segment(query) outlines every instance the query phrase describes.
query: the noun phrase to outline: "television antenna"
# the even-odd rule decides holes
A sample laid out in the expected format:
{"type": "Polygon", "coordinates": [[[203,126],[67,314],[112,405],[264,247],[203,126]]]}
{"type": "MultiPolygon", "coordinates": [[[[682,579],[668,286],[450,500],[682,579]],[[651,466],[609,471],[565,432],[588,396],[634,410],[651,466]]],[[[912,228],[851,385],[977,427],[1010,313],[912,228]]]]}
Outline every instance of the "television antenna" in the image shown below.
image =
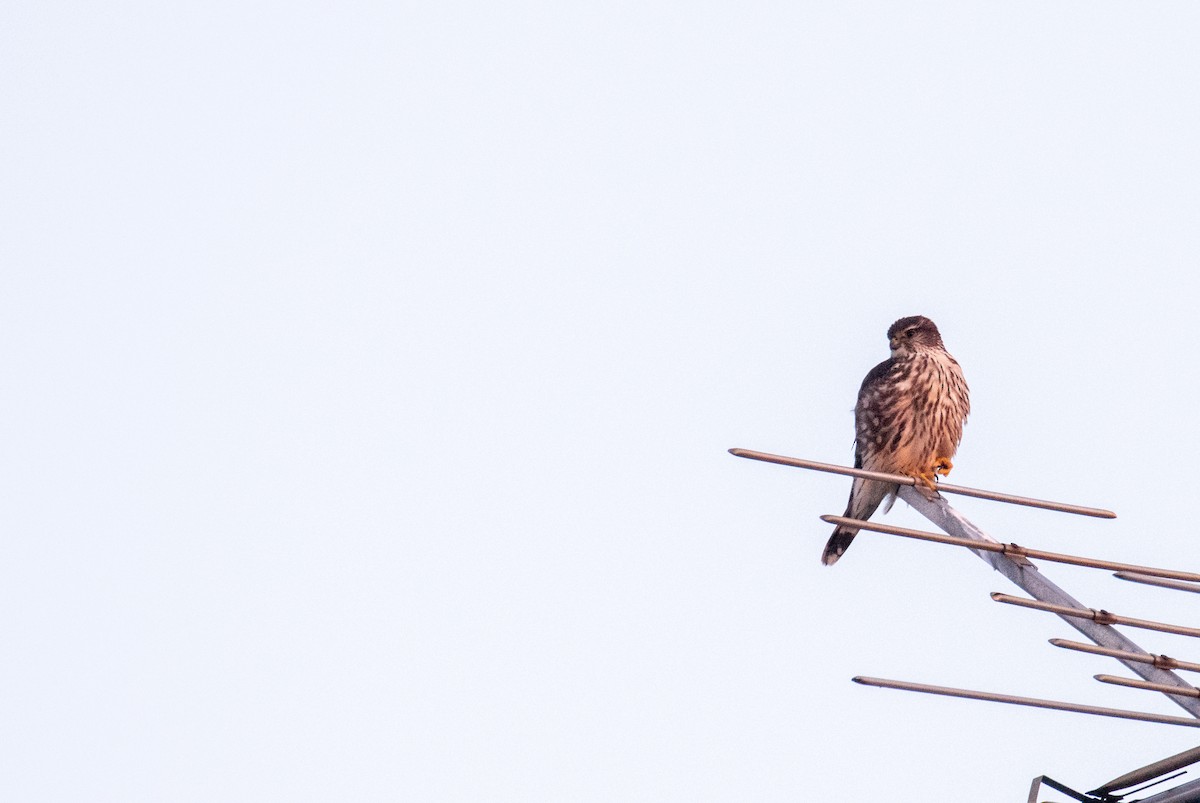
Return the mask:
{"type": "MultiPolygon", "coordinates": [[[[898,496],[943,531],[939,534],[832,515],[821,516],[821,520],[866,531],[969,549],[1033,598],[992,593],[994,601],[1056,614],[1093,643],[1089,644],[1056,638],[1049,641],[1056,647],[1115,658],[1141,679],[1103,674],[1095,675],[1097,681],[1159,693],[1184,710],[1187,716],[1174,716],[896,680],[859,676],[852,679],[863,685],[1186,727],[1200,728],[1200,691],[1181,677],[1177,671],[1200,672],[1200,664],[1147,652],[1113,626],[1118,625],[1188,636],[1200,636],[1200,628],[1145,620],[1085,606],[1047,578],[1030,559],[1113,571],[1121,580],[1200,594],[1200,573],[1144,566],[1054,552],[998,542],[949,505],[939,493],[931,500],[915,490],[915,478],[736,448],[729,453],[742,458],[817,471],[846,475],[898,485],[898,496]]],[[[1128,797],[1182,776],[1184,768],[1200,762],[1200,746],[1126,773],[1087,792],[1079,792],[1045,775],[1033,779],[1027,803],[1035,803],[1043,786],[1061,792],[1082,803],[1200,803],[1200,778],[1136,800],[1128,797]]],[[[1111,511],[941,483],[937,491],[1041,509],[1107,519],[1117,517],[1111,511]]]]}

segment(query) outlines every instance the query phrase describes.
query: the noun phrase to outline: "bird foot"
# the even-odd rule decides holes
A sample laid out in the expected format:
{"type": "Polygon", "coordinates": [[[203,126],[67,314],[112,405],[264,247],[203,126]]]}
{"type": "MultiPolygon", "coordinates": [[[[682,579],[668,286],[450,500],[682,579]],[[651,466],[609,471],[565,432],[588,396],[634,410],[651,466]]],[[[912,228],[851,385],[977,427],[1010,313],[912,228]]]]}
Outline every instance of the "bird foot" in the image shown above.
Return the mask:
{"type": "Polygon", "coordinates": [[[935,459],[933,466],[933,474],[944,476],[948,476],[953,468],[953,464],[949,457],[940,457],[935,459]]]}
{"type": "Polygon", "coordinates": [[[917,492],[925,498],[931,500],[938,498],[936,475],[932,470],[914,475],[915,483],[913,487],[917,492]]]}

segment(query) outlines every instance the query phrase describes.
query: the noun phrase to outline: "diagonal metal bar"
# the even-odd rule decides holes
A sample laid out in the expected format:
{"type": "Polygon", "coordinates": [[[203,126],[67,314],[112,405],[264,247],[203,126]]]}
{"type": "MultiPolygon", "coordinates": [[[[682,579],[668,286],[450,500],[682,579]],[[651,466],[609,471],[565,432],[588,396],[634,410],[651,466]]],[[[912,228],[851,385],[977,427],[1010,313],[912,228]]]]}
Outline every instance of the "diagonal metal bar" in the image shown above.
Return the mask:
{"type": "MultiPolygon", "coordinates": [[[[975,552],[986,562],[1037,600],[1076,609],[1083,609],[1087,607],[1045,577],[1033,564],[1026,561],[1020,563],[1001,553],[993,552],[975,552]]],[[[998,543],[954,509],[942,498],[928,499],[911,487],[901,486],[898,495],[918,512],[948,534],[988,543],[998,543]]],[[[1076,617],[1062,616],[1066,623],[1100,646],[1145,654],[1150,654],[1112,626],[1076,617]]],[[[1146,681],[1181,688],[1192,688],[1187,682],[1173,672],[1149,664],[1117,659],[1146,681]]],[[[1194,717],[1200,719],[1200,699],[1167,695],[1168,699],[1183,708],[1194,717]]]]}

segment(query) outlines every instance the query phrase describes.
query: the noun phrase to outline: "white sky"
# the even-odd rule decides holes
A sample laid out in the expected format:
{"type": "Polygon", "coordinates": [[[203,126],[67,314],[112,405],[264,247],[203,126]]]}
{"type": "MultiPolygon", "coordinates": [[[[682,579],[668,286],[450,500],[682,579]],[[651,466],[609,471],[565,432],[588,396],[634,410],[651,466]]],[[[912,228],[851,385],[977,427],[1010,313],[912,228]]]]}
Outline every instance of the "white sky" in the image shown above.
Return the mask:
{"type": "MultiPolygon", "coordinates": [[[[843,511],[848,480],[733,459],[734,445],[844,463],[851,459],[853,397],[865,372],[887,354],[884,330],[903,314],[932,316],[971,382],[974,408],[952,482],[1116,509],[1114,523],[954,499],[957,508],[999,539],[1147,564],[1197,568],[1192,506],[1200,200],[1200,11],[1194,3],[771,3],[81,4],[9,2],[0,11],[3,429],[0,708],[0,798],[27,801],[570,801],[1021,800],[1042,772],[1081,789],[1198,743],[1195,731],[860,688],[848,679],[863,674],[1181,714],[1168,700],[1092,682],[1094,672],[1129,673],[1113,661],[1054,650],[1044,640],[1075,633],[1050,616],[991,603],[987,592],[1016,590],[969,553],[864,534],[832,570],[817,560],[829,530],[816,516],[843,511]]],[[[1050,566],[1046,573],[1093,607],[1194,625],[1198,598],[1050,566]]],[[[1183,638],[1129,632],[1144,647],[1196,661],[1200,647],[1183,638]]],[[[900,504],[887,522],[925,526],[900,504]]]]}

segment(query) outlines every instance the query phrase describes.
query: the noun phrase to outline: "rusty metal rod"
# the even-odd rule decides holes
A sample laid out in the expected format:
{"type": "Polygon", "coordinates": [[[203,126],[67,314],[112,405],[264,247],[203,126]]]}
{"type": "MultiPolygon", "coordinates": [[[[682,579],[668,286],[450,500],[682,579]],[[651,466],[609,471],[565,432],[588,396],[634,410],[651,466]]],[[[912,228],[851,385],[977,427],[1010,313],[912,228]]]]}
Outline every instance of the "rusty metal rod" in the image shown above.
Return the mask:
{"type": "Polygon", "coordinates": [[[1178,687],[1104,674],[1098,674],[1093,677],[1098,681],[1105,683],[1139,689],[1154,691],[1167,694],[1200,698],[1200,689],[1178,687]]]}
{"type": "Polygon", "coordinates": [[[1200,672],[1200,663],[1187,662],[1164,655],[1148,653],[1141,653],[1081,643],[1059,638],[1053,638],[1048,641],[1056,647],[1082,652],[1149,664],[1164,669],[1200,672]]]}
{"type": "Polygon", "coordinates": [[[833,515],[823,515],[820,519],[828,523],[853,527],[858,529],[952,545],[1022,557],[1093,568],[1112,570],[1117,569],[1135,571],[1141,574],[1200,582],[1200,574],[1168,569],[1162,569],[1052,552],[1026,547],[1011,543],[981,542],[977,540],[899,527],[833,515]]]}
{"type": "Polygon", "coordinates": [[[1071,712],[1191,727],[1200,727],[1200,720],[1188,717],[1177,717],[1049,700],[907,682],[860,676],[855,676],[852,681],[868,686],[897,689],[938,695],[1003,703],[1071,712]]]}
{"type": "Polygon", "coordinates": [[[994,591],[990,596],[994,601],[1054,613],[1059,615],[1087,619],[1106,625],[1124,625],[1137,628],[1195,637],[1200,637],[1200,629],[1127,617],[1102,610],[1087,608],[1077,608],[1022,598],[994,591]]]}
{"type": "MultiPolygon", "coordinates": [[[[862,478],[895,484],[913,486],[917,481],[913,477],[846,467],[838,465],[732,447],[728,452],[739,457],[790,466],[862,478]]],[[[1116,519],[1116,514],[1108,510],[1030,498],[997,492],[939,483],[938,490],[950,493],[1037,508],[1107,519],[1116,519]]]]}
{"type": "Polygon", "coordinates": [[[1173,580],[1163,579],[1134,572],[1118,571],[1113,575],[1119,579],[1143,584],[1163,587],[1176,590],[1180,590],[1195,593],[1200,593],[1200,584],[1173,580]]]}

